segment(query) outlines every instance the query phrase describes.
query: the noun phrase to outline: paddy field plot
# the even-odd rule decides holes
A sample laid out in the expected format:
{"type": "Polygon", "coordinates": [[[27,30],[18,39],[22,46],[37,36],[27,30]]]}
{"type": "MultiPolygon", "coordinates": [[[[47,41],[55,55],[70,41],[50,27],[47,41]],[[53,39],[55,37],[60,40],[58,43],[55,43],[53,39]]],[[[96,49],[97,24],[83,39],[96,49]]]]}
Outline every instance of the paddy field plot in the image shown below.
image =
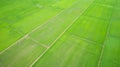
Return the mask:
{"type": "Polygon", "coordinates": [[[16,0],[8,0],[10,1],[1,0],[0,3],[0,67],[120,67],[120,11],[120,1],[118,0],[20,0],[22,1],[16,0]]]}

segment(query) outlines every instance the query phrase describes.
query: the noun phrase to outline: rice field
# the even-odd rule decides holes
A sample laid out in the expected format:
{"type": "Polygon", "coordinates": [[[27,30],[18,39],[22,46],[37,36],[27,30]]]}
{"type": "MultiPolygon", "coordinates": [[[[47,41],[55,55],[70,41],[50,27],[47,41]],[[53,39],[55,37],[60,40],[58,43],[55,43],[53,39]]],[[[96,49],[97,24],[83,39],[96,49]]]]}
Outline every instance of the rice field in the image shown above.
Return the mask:
{"type": "Polygon", "coordinates": [[[0,67],[120,67],[120,0],[7,0],[1,0],[0,3],[0,67]]]}

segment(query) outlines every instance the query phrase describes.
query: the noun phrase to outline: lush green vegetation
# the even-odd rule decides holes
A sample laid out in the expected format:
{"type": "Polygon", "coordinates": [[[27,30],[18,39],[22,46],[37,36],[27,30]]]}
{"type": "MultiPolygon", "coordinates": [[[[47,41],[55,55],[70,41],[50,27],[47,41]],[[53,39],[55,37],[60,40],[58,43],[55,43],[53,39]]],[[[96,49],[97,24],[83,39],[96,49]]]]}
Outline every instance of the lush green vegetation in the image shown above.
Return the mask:
{"type": "Polygon", "coordinates": [[[8,0],[10,1],[1,0],[0,3],[0,67],[120,67],[120,11],[120,1],[118,0],[19,0],[8,0]]]}

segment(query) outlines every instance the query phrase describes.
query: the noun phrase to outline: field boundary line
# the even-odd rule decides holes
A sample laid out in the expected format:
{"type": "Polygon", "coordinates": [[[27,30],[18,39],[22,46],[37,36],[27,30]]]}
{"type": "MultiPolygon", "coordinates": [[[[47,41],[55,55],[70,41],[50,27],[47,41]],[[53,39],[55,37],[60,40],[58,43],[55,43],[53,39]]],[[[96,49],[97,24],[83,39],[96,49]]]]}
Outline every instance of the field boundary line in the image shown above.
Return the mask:
{"type": "Polygon", "coordinates": [[[33,65],[46,53],[57,41],[61,38],[59,37],[63,37],[61,36],[65,34],[64,33],[75,23],[75,21],[86,11],[93,2],[81,13],[79,13],[81,14],[77,16],[70,25],[68,25],[64,31],[55,39],[45,51],[39,56],[37,58],[29,67],[33,67],[33,65]]]}
{"type": "Polygon", "coordinates": [[[101,50],[100,56],[98,62],[98,66],[96,67],[100,67],[101,62],[104,50],[105,46],[105,40],[106,42],[108,35],[109,37],[109,30],[111,25],[111,21],[110,23],[109,21],[108,30],[106,33],[105,39],[103,44],[101,50]]]}
{"type": "Polygon", "coordinates": [[[42,46],[43,47],[47,48],[49,47],[44,44],[40,43],[34,39],[29,36],[28,39],[29,39],[38,44],[42,46]]]}
{"type": "Polygon", "coordinates": [[[22,40],[27,36],[36,30],[48,23],[48,21],[49,21],[61,14],[62,12],[66,10],[67,9],[65,9],[61,11],[56,15],[46,21],[42,24],[38,26],[28,33],[26,34],[22,37],[9,46],[5,49],[0,52],[0,54],[4,53],[4,52],[16,44],[22,40]]]}
{"type": "Polygon", "coordinates": [[[106,35],[101,49],[100,57],[98,59],[98,63],[97,67],[101,67],[100,66],[102,60],[103,54],[105,47],[105,43],[107,39],[110,34],[108,33],[110,33],[110,29],[112,24],[112,21],[111,21],[113,13],[115,8],[114,9],[115,6],[115,4],[112,10],[111,17],[110,17],[108,22],[109,22],[107,29],[106,35]]]}
{"type": "Polygon", "coordinates": [[[101,43],[97,43],[97,42],[84,37],[77,37],[77,35],[71,34],[72,35],[75,37],[85,41],[89,42],[93,44],[99,44],[101,47],[102,44],[101,43]]]}

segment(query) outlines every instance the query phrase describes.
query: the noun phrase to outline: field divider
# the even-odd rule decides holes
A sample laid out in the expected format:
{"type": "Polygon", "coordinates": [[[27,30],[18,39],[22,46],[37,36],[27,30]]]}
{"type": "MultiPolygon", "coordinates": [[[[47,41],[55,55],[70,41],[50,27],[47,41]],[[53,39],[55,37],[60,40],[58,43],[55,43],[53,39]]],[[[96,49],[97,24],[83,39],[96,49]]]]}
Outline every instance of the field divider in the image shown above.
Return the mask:
{"type": "Polygon", "coordinates": [[[107,29],[106,35],[101,49],[100,56],[98,59],[98,63],[97,67],[101,67],[100,66],[102,60],[103,54],[105,48],[105,44],[107,40],[109,35],[110,35],[110,30],[112,23],[112,21],[111,21],[114,10],[115,4],[112,10],[111,16],[108,21],[109,23],[107,29]]]}
{"type": "Polygon", "coordinates": [[[0,52],[0,54],[4,53],[4,52],[13,46],[21,41],[27,37],[27,35],[25,35],[25,36],[18,40],[7,48],[0,52]]]}
{"type": "Polygon", "coordinates": [[[47,48],[49,47],[44,44],[40,43],[34,39],[30,37],[28,37],[29,39],[38,44],[42,46],[43,47],[47,48]]]}
{"type": "Polygon", "coordinates": [[[78,38],[85,41],[89,42],[93,44],[99,44],[101,47],[102,44],[101,43],[97,43],[97,42],[84,37],[78,37],[80,36],[77,37],[77,35],[72,34],[73,36],[78,38]]]}
{"type": "Polygon", "coordinates": [[[36,58],[36,60],[34,60],[34,62],[28,67],[33,67],[33,66],[40,58],[44,56],[47,51],[59,40],[70,27],[74,24],[77,19],[79,19],[80,16],[84,13],[95,0],[88,6],[88,8],[87,8],[83,11],[79,14],[81,15],[79,15],[73,20],[71,24],[67,26],[65,30],[53,41],[50,45],[41,55],[36,58]]]}
{"type": "Polygon", "coordinates": [[[9,46],[5,49],[0,52],[1,55],[3,53],[10,48],[15,45],[19,42],[23,40],[25,38],[30,34],[32,33],[46,24],[50,22],[47,21],[49,21],[61,14],[62,12],[66,10],[67,9],[60,11],[58,14],[46,21],[42,24],[35,28],[30,32],[26,34],[15,42],[9,46]]]}

